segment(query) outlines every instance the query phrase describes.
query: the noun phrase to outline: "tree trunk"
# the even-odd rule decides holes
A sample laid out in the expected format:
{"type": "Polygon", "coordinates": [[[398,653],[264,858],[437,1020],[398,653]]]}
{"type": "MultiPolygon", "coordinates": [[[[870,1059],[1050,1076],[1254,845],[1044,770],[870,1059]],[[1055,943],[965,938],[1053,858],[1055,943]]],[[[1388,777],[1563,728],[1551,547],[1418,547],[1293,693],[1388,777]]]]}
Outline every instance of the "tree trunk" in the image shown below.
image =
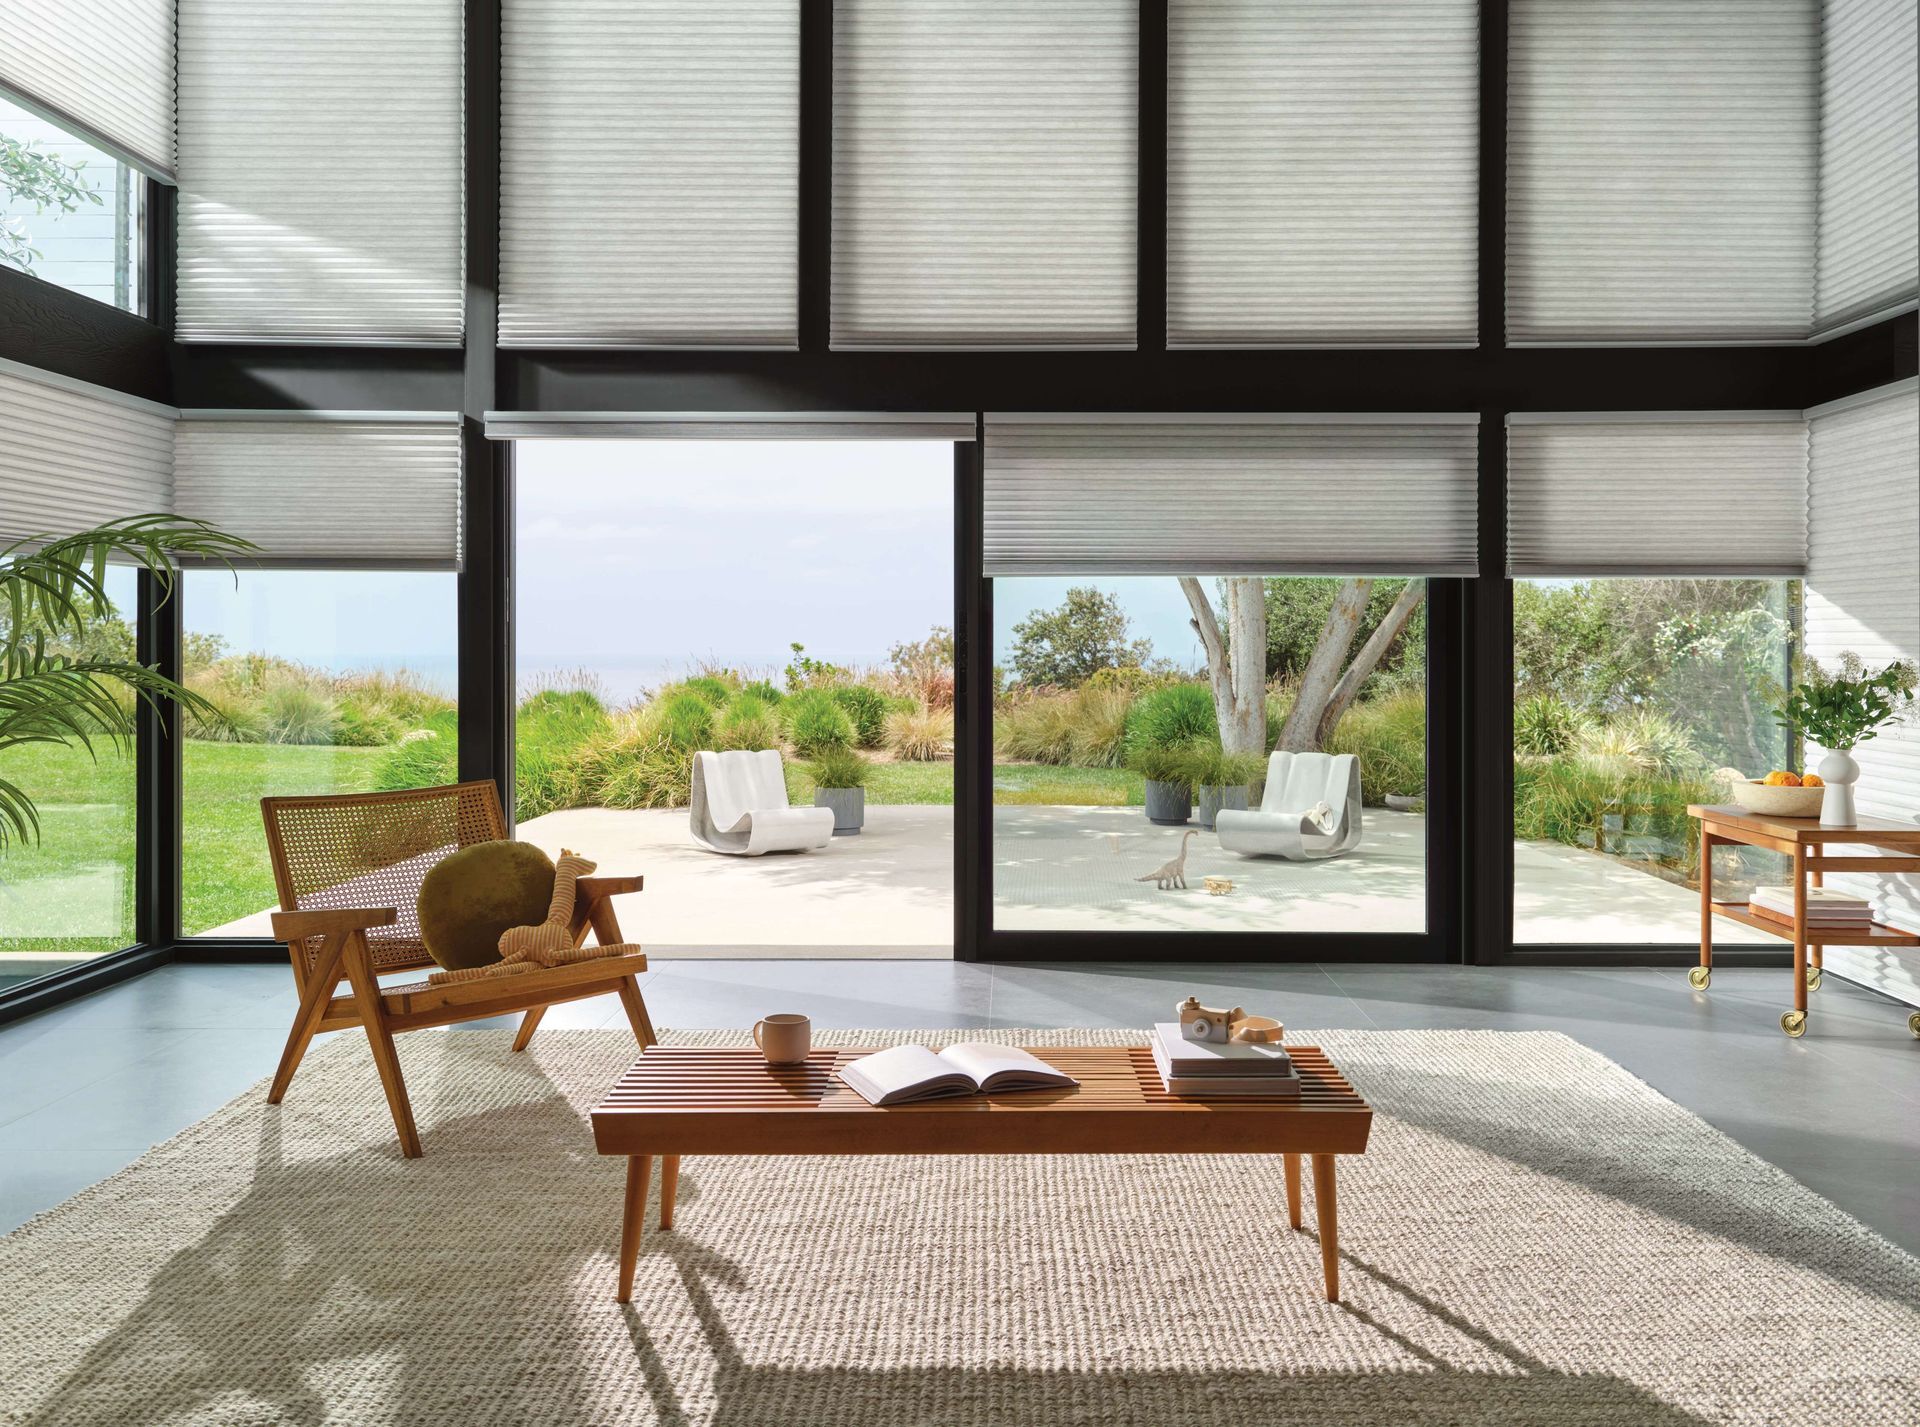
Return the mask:
{"type": "Polygon", "coordinates": [[[1409,580],[1394,604],[1362,646],[1332,692],[1317,725],[1316,744],[1323,747],[1331,737],[1340,720],[1423,599],[1425,592],[1425,580],[1409,580]]]}
{"type": "Polygon", "coordinates": [[[1319,746],[1319,728],[1355,635],[1366,610],[1373,581],[1369,579],[1348,579],[1341,585],[1306,668],[1295,699],[1281,731],[1277,747],[1289,751],[1311,751],[1319,746]]]}
{"type": "Polygon", "coordinates": [[[1264,580],[1257,577],[1233,577],[1225,580],[1228,635],[1224,637],[1210,599],[1196,577],[1177,577],[1194,616],[1191,621],[1205,648],[1222,747],[1227,753],[1263,755],[1266,736],[1265,695],[1266,620],[1264,580]]]}

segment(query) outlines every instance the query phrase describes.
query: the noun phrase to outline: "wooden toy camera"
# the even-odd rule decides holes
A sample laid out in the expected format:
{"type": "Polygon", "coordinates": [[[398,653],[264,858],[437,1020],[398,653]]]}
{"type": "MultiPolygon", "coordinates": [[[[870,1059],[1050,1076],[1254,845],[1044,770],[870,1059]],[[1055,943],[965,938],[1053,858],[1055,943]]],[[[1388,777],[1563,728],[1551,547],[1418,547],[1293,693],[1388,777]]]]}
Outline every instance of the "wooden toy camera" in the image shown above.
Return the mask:
{"type": "Polygon", "coordinates": [[[1230,1039],[1233,1023],[1245,1017],[1244,1008],[1237,1007],[1227,1010],[1204,1007],[1191,995],[1176,1007],[1183,1037],[1189,1040],[1211,1043],[1226,1043],[1230,1039]]]}

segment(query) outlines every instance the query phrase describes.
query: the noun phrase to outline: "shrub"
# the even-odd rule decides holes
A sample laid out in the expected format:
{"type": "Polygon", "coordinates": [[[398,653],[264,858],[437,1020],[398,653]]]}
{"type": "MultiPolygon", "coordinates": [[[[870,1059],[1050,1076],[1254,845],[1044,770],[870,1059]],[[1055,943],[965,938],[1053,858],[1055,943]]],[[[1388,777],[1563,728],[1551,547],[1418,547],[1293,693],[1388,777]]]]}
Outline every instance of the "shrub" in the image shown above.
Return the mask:
{"type": "Polygon", "coordinates": [[[447,785],[458,781],[458,716],[451,708],[431,716],[423,727],[405,734],[381,759],[374,772],[373,785],[376,790],[386,791],[447,785]]]}
{"type": "Polygon", "coordinates": [[[698,691],[682,688],[648,704],[647,712],[652,729],[675,747],[689,752],[712,748],[715,721],[713,705],[698,691]]]}
{"type": "Polygon", "coordinates": [[[861,748],[878,748],[883,741],[886,715],[889,711],[886,697],[873,688],[860,684],[842,684],[830,689],[831,697],[847,715],[854,728],[855,740],[861,748]]]}
{"type": "Polygon", "coordinates": [[[745,684],[739,692],[740,696],[754,698],[770,707],[776,707],[782,703],[786,696],[785,692],[771,682],[764,680],[755,680],[745,684]]]}
{"type": "Polygon", "coordinates": [[[1529,759],[1515,765],[1515,837],[1551,841],[1577,847],[1595,847],[1601,838],[1629,831],[1642,840],[1651,839],[1657,851],[1647,860],[1695,876],[1699,851],[1694,826],[1685,810],[1688,804],[1712,800],[1715,787],[1704,779],[1670,778],[1603,765],[1579,754],[1549,759],[1529,759]]]}
{"type": "Polygon", "coordinates": [[[1066,764],[1072,761],[1073,721],[1072,695],[1056,692],[1039,694],[1009,702],[997,712],[995,720],[995,741],[1003,755],[1013,761],[1066,764]]]}
{"type": "Polygon", "coordinates": [[[780,742],[779,722],[772,707],[755,696],[743,692],[732,700],[721,714],[715,733],[715,746],[722,750],[760,750],[777,748],[780,742]]]}
{"type": "Polygon", "coordinates": [[[529,818],[584,803],[589,799],[580,784],[579,753],[590,740],[608,734],[614,723],[597,694],[582,688],[567,690],[542,690],[523,700],[516,713],[515,739],[516,809],[518,816],[529,818]]]}
{"type": "Polygon", "coordinates": [[[1213,699],[1210,690],[1197,683],[1182,683],[1151,690],[1135,700],[1127,714],[1125,740],[1129,753],[1147,748],[1174,749],[1199,739],[1214,740],[1218,737],[1213,699]]]}
{"type": "Polygon", "coordinates": [[[1653,710],[1639,709],[1597,725],[1591,725],[1581,730],[1574,748],[1575,755],[1600,771],[1618,774],[1642,773],[1664,778],[1695,778],[1705,771],[1705,763],[1687,732],[1653,710]]]}
{"type": "Polygon", "coordinates": [[[299,745],[328,745],[336,742],[338,707],[327,694],[304,679],[284,678],[273,681],[262,692],[259,709],[264,741],[274,744],[299,745]]]}
{"type": "Polygon", "coordinates": [[[685,679],[678,687],[701,697],[717,710],[727,704],[734,692],[731,686],[718,676],[704,674],[685,679]]]}
{"type": "Polygon", "coordinates": [[[1574,746],[1582,730],[1584,721],[1578,712],[1565,702],[1549,695],[1535,695],[1517,702],[1514,707],[1514,746],[1516,754],[1547,757],[1565,754],[1574,746]]]}
{"type": "Polygon", "coordinates": [[[890,713],[886,721],[885,746],[898,760],[910,762],[934,762],[951,755],[955,731],[954,712],[949,708],[916,708],[890,713]]]}
{"type": "Polygon", "coordinates": [[[1133,696],[1178,682],[1179,676],[1163,670],[1153,670],[1137,665],[1101,668],[1090,675],[1082,687],[1086,689],[1122,693],[1133,696]]]}
{"type": "Polygon", "coordinates": [[[1379,805],[1388,794],[1417,798],[1425,796],[1426,780],[1425,732],[1426,711],[1424,694],[1417,690],[1405,689],[1388,697],[1351,706],[1325,744],[1326,752],[1355,754],[1360,761],[1363,797],[1368,804],[1379,805]]]}
{"type": "Polygon", "coordinates": [[[1118,768],[1123,760],[1128,713],[1135,697],[1124,688],[1091,682],[1072,696],[1069,756],[1065,761],[1078,766],[1097,768],[1118,768]]]}
{"type": "Polygon", "coordinates": [[[406,730],[398,719],[387,709],[350,697],[339,703],[334,741],[340,745],[358,747],[384,747],[397,741],[406,730]]]}
{"type": "Polygon", "coordinates": [[[579,753],[576,766],[581,799],[584,804],[624,810],[683,807],[689,798],[693,751],[674,744],[668,737],[648,728],[646,719],[627,719],[588,743],[579,753]]]}
{"type": "Polygon", "coordinates": [[[1206,740],[1197,740],[1176,751],[1183,781],[1194,787],[1250,787],[1261,778],[1265,762],[1256,755],[1226,753],[1216,744],[1206,740]]]}
{"type": "Polygon", "coordinates": [[[865,788],[868,776],[868,764],[864,758],[849,749],[828,749],[811,763],[809,773],[815,788],[838,789],[865,788]]]}
{"type": "Polygon", "coordinates": [[[1185,748],[1178,746],[1163,746],[1146,744],[1129,751],[1126,766],[1150,781],[1183,784],[1187,783],[1185,748]]]}
{"type": "Polygon", "coordinates": [[[781,707],[789,739],[799,753],[806,757],[814,757],[830,749],[851,748],[856,740],[856,731],[851,719],[829,692],[811,688],[793,696],[781,707]]]}

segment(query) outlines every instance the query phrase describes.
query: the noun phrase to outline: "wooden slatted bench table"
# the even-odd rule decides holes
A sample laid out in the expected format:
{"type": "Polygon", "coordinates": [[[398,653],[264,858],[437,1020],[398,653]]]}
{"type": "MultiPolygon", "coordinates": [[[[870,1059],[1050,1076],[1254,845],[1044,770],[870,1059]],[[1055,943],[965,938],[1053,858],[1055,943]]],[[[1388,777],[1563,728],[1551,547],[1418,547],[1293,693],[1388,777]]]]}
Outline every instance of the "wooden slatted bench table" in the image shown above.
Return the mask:
{"type": "Polygon", "coordinates": [[[1174,1154],[1282,1154],[1290,1223],[1301,1227],[1301,1155],[1311,1156],[1326,1298],[1339,1301],[1335,1155],[1365,1152],[1373,1115],[1369,1106],[1318,1047],[1288,1047],[1304,1081],[1299,1101],[1241,1098],[1198,1101],[1167,1096],[1146,1047],[1033,1047],[1033,1053],[1080,1081],[1078,1087],[939,1099],[883,1108],[872,1107],[833,1074],[871,1048],[820,1048],[795,1066],[768,1066],[756,1049],[651,1046],[590,1114],[599,1153],[628,1157],[617,1298],[630,1301],[654,1154],[662,1156],[660,1228],[671,1229],[680,1160],[689,1155],[1174,1154]]]}

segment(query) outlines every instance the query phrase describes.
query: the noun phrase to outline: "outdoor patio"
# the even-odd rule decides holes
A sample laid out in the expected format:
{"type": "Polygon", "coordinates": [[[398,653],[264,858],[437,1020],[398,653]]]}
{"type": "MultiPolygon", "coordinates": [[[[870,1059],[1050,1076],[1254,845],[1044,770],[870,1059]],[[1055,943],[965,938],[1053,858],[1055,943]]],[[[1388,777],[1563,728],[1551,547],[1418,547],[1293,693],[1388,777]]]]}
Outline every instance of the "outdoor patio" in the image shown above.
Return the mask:
{"type": "MultiPolygon", "coordinates": [[[[556,854],[564,845],[594,857],[607,872],[643,872],[647,890],[621,901],[623,930],[661,957],[859,957],[944,958],[951,955],[953,812],[946,806],[869,807],[865,831],[814,853],[739,858],[716,855],[689,843],[686,811],[570,810],[522,823],[518,836],[556,854]]],[[[1150,825],[1137,807],[1005,806],[994,809],[995,926],[1010,929],[1374,932],[1422,930],[1425,892],[1425,819],[1415,814],[1366,809],[1363,842],[1351,855],[1314,864],[1244,858],[1221,850],[1212,833],[1200,831],[1189,846],[1187,890],[1161,891],[1135,879],[1175,855],[1182,830],[1150,825]],[[1206,874],[1232,878],[1231,894],[1211,897],[1202,888],[1206,874]]],[[[1690,943],[1698,936],[1698,896],[1622,862],[1553,843],[1519,843],[1515,850],[1516,937],[1522,942],[1593,941],[1690,943]]],[[[219,935],[269,935],[264,911],[216,930],[219,935]]],[[[1722,920],[1715,937],[1728,943],[1771,941],[1762,933],[1722,920]]]]}

